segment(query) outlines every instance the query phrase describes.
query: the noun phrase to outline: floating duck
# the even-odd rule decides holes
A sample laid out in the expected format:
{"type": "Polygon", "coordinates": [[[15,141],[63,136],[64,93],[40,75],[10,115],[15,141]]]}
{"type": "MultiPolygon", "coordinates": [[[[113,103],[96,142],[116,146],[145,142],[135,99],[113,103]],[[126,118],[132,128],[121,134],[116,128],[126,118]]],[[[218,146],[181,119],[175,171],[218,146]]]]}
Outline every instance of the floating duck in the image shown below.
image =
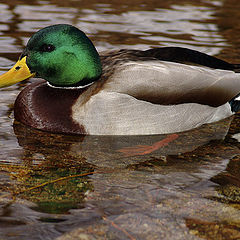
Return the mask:
{"type": "Polygon", "coordinates": [[[35,33],[30,39],[18,62],[6,73],[0,76],[0,87],[8,86],[32,77],[45,79],[31,84],[21,91],[16,100],[14,108],[15,119],[31,127],[46,131],[71,134],[112,135],[143,135],[171,133],[184,131],[195,128],[204,124],[217,121],[233,115],[240,107],[239,101],[235,99],[240,92],[240,80],[239,65],[231,64],[200,52],[184,48],[174,47],[165,47],[146,50],[127,50],[107,51],[99,54],[90,40],[82,31],[71,25],[61,24],[44,28],[35,33]]]}

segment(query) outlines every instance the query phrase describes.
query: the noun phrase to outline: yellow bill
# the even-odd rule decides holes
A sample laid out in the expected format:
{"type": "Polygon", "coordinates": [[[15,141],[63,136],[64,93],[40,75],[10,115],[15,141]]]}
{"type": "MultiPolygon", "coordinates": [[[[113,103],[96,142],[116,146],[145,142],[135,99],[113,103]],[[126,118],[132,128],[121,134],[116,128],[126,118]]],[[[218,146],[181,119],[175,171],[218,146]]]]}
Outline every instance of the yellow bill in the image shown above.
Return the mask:
{"type": "Polygon", "coordinates": [[[26,63],[26,56],[20,60],[7,72],[0,76],[0,88],[9,86],[34,76],[35,74],[36,73],[31,73],[26,63]]]}

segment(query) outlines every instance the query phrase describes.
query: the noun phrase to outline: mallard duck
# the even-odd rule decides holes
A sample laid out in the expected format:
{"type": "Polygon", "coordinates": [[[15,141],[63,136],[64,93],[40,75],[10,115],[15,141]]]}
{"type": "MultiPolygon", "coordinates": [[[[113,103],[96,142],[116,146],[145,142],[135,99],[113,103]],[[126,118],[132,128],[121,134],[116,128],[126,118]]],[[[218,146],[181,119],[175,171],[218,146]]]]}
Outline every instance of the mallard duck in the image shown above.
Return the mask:
{"type": "Polygon", "coordinates": [[[0,87],[8,86],[28,78],[33,77],[45,79],[31,84],[21,91],[15,102],[14,109],[15,119],[29,126],[42,130],[61,133],[74,134],[109,135],[140,135],[161,134],[185,131],[199,126],[226,118],[238,111],[240,104],[235,98],[240,92],[240,80],[239,65],[231,64],[200,52],[184,48],[174,47],[166,47],[151,49],[145,51],[124,49],[116,51],[107,51],[99,54],[90,40],[83,32],[74,26],[63,24],[58,24],[41,29],[31,37],[19,59],[12,69],[0,77],[0,87]]]}

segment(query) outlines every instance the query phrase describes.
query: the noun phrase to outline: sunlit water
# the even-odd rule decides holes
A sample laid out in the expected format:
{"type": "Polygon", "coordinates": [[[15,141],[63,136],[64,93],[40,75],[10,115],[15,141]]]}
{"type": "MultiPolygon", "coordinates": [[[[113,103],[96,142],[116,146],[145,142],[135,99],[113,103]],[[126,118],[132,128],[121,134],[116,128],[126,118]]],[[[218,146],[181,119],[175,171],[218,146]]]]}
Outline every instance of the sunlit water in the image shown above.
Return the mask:
{"type": "MultiPolygon", "coordinates": [[[[37,131],[14,122],[12,109],[15,98],[27,82],[2,89],[0,96],[0,174],[2,195],[0,200],[0,239],[75,239],[123,239],[240,239],[240,218],[239,205],[240,193],[239,146],[236,140],[231,139],[231,135],[238,132],[238,119],[234,120],[228,133],[232,118],[191,131],[174,135],[165,135],[142,137],[124,137],[65,136],[37,131]],[[50,183],[42,187],[30,188],[59,178],[56,183],[50,183]],[[81,177],[79,175],[90,172],[90,175],[81,177]],[[16,197],[13,202],[10,193],[16,197]],[[61,235],[69,233],[69,238],[61,235]]],[[[235,1],[161,1],[112,1],[43,1],[17,1],[0,1],[0,69],[2,73],[14,64],[32,34],[41,28],[52,24],[63,23],[73,24],[85,32],[92,40],[99,51],[122,48],[143,49],[160,46],[174,46],[187,47],[240,63],[239,52],[239,15],[235,1]]]]}

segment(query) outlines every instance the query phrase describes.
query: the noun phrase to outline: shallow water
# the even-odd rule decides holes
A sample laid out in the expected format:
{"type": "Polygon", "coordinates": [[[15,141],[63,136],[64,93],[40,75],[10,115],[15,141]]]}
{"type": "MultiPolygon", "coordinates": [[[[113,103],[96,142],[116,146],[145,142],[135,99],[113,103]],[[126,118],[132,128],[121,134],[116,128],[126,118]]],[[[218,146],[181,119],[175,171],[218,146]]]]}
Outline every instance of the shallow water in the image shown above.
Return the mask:
{"type": "MultiPolygon", "coordinates": [[[[13,121],[13,103],[17,95],[29,81],[1,90],[0,99],[0,190],[0,239],[165,239],[240,239],[240,159],[239,143],[233,136],[240,132],[238,116],[183,133],[165,135],[124,137],[70,136],[40,132],[13,121]]],[[[240,62],[239,21],[239,2],[235,0],[217,1],[180,1],[172,0],[158,1],[154,0],[146,1],[97,1],[93,0],[83,1],[34,1],[13,0],[0,2],[0,72],[4,72],[16,61],[28,39],[37,30],[50,24],[65,23],[72,24],[83,30],[93,41],[99,51],[108,49],[127,48],[145,49],[158,46],[176,46],[187,47],[220,57],[231,62],[240,62]]]]}

